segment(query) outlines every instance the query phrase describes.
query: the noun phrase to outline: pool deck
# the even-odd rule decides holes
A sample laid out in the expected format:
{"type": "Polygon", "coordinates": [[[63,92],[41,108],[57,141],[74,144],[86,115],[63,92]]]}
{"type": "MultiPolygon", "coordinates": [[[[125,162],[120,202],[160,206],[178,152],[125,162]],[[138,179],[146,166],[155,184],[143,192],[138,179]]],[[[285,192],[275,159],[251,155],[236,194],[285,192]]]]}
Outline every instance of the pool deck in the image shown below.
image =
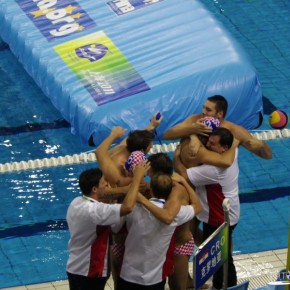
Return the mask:
{"type": "MultiPolygon", "coordinates": [[[[284,249],[281,249],[270,251],[237,255],[234,256],[235,263],[238,275],[238,282],[240,283],[246,280],[250,280],[249,290],[265,285],[269,282],[275,281],[280,270],[286,268],[287,254],[288,248],[284,249]]],[[[46,283],[37,284],[31,285],[26,285],[18,287],[2,288],[0,289],[19,290],[34,289],[49,290],[67,290],[69,289],[67,280],[63,280],[61,281],[57,281],[46,283]]],[[[108,290],[113,290],[113,283],[112,278],[110,278],[105,289],[108,290]]],[[[192,263],[189,263],[190,270],[192,274],[192,263]]]]}

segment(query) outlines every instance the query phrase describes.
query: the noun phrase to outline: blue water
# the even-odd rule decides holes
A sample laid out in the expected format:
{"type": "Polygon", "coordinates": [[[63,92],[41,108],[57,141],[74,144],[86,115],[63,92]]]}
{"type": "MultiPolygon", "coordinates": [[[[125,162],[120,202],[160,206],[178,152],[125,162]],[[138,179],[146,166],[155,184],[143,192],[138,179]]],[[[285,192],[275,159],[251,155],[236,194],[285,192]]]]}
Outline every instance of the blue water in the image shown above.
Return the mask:
{"type": "MultiPolygon", "coordinates": [[[[78,174],[86,168],[96,166],[92,163],[86,164],[1,174],[0,204],[0,288],[56,280],[65,278],[65,266],[67,258],[67,243],[69,237],[65,220],[66,209],[71,200],[78,194],[77,181],[78,174]]],[[[25,72],[4,43],[0,41],[0,85],[1,89],[0,124],[0,163],[76,154],[94,149],[79,143],[79,139],[72,134],[59,113],[25,72]]],[[[290,34],[288,30],[290,22],[290,4],[288,0],[280,1],[243,0],[217,1],[204,0],[202,1],[239,41],[249,54],[259,73],[263,91],[265,116],[261,129],[269,129],[268,116],[277,107],[289,113],[290,54],[289,50],[290,34]]],[[[289,158],[290,138],[267,141],[273,150],[273,159],[269,161],[259,159],[241,148],[239,159],[240,168],[241,220],[234,233],[234,251],[238,253],[246,253],[287,247],[290,200],[289,158]]]]}

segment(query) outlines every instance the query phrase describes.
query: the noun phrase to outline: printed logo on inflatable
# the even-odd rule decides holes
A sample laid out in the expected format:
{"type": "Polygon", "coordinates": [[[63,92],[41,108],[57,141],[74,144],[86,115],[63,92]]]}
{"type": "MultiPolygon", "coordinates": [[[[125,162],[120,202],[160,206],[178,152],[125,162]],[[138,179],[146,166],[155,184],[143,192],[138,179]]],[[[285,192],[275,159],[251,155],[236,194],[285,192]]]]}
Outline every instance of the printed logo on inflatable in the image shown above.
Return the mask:
{"type": "Polygon", "coordinates": [[[77,38],[54,46],[55,50],[70,69],[79,79],[98,105],[101,105],[149,90],[150,88],[140,74],[135,69],[125,56],[112,41],[103,31],[98,31],[80,38],[77,38]]]}
{"type": "Polygon", "coordinates": [[[96,26],[96,24],[80,6],[76,1],[66,0],[16,0],[16,1],[20,7],[26,14],[40,31],[48,41],[52,41],[79,32],[83,31],[96,26]]]}
{"type": "Polygon", "coordinates": [[[75,51],[78,57],[87,59],[88,60],[91,62],[95,62],[103,58],[107,53],[109,51],[107,47],[101,44],[89,44],[75,49],[75,51]]]}
{"type": "Polygon", "coordinates": [[[111,8],[117,15],[121,15],[134,11],[138,9],[144,8],[149,5],[157,3],[162,1],[164,0],[114,0],[107,3],[111,8]]]}

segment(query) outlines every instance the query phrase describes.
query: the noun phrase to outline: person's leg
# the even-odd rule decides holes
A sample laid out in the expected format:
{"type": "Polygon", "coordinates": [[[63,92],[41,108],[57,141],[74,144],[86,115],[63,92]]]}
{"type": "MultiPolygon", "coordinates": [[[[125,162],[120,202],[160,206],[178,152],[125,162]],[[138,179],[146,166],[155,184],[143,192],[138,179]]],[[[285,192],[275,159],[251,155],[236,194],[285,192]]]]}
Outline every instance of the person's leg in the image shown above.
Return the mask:
{"type": "MultiPolygon", "coordinates": [[[[196,246],[200,246],[204,240],[203,237],[203,231],[200,227],[201,223],[195,216],[190,223],[192,233],[194,238],[194,241],[196,246]]],[[[190,285],[193,285],[194,282],[193,279],[189,273],[188,274],[187,288],[190,288],[190,285]]],[[[209,285],[208,284],[204,284],[201,289],[208,289],[209,287],[209,285]]],[[[195,266],[193,262],[193,267],[195,266]]],[[[193,269],[194,271],[194,268],[193,269]]]]}
{"type": "Polygon", "coordinates": [[[192,256],[194,251],[194,246],[195,242],[192,236],[191,239],[183,244],[175,247],[174,252],[174,271],[173,275],[169,277],[169,285],[171,290],[182,290],[190,288],[193,288],[193,281],[188,271],[188,265],[190,256],[192,256]]]}
{"type": "Polygon", "coordinates": [[[199,226],[201,222],[195,217],[189,222],[190,226],[190,230],[192,233],[194,240],[195,244],[198,246],[202,243],[203,239],[203,235],[202,231],[199,226]]]}
{"type": "Polygon", "coordinates": [[[237,285],[237,274],[232,254],[233,250],[233,241],[232,237],[233,231],[236,225],[232,226],[230,226],[229,233],[229,248],[228,267],[228,285],[226,286],[231,287],[237,285]]]}
{"type": "MultiPolygon", "coordinates": [[[[148,286],[144,286],[147,288],[142,290],[164,290],[165,288],[166,280],[164,280],[159,283],[152,285],[148,286]]],[[[137,289],[139,288],[134,288],[137,289]]]]}
{"type": "Polygon", "coordinates": [[[69,285],[69,289],[72,290],[78,290],[85,289],[84,278],[83,276],[72,274],[67,272],[67,274],[69,285]]]}
{"type": "Polygon", "coordinates": [[[86,289],[91,290],[104,290],[105,288],[106,283],[108,279],[107,277],[98,277],[96,278],[90,278],[88,279],[88,283],[86,289]]]}
{"type": "Polygon", "coordinates": [[[215,227],[205,223],[203,223],[202,228],[203,228],[202,230],[202,234],[203,242],[212,234],[213,234],[218,227],[215,227]]]}
{"type": "Polygon", "coordinates": [[[124,246],[120,244],[116,243],[114,243],[111,248],[111,253],[110,257],[111,261],[111,271],[114,283],[114,289],[117,289],[118,278],[120,274],[122,263],[124,252],[124,246]]]}
{"type": "MultiPolygon", "coordinates": [[[[189,257],[187,256],[181,256],[176,255],[174,258],[174,271],[173,275],[169,277],[169,282],[170,290],[183,290],[187,289],[188,271],[188,267],[189,257]]],[[[193,284],[190,286],[193,287],[193,284]]]]}
{"type": "Polygon", "coordinates": [[[108,279],[107,277],[87,277],[85,276],[68,273],[67,273],[69,284],[69,289],[72,290],[104,290],[106,283],[108,279]]]}
{"type": "Polygon", "coordinates": [[[188,271],[187,285],[186,289],[194,289],[194,281],[192,277],[188,271]]]}
{"type": "Polygon", "coordinates": [[[153,285],[143,285],[129,282],[119,277],[117,285],[118,285],[116,290],[154,290],[164,290],[165,288],[166,279],[161,282],[153,285]]]}
{"type": "Polygon", "coordinates": [[[234,264],[234,260],[232,255],[233,251],[233,241],[232,237],[234,229],[235,229],[236,225],[232,226],[230,226],[230,230],[229,235],[230,239],[229,252],[229,266],[228,283],[228,287],[234,286],[237,285],[237,275],[236,268],[234,264]]]}

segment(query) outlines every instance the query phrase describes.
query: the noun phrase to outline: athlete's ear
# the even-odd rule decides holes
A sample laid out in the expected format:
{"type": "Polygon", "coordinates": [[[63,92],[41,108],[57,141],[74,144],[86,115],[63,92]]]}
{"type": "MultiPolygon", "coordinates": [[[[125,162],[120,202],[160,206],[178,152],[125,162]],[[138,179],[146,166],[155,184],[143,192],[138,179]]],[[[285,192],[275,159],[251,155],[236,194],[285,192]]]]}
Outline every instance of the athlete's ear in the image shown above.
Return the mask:
{"type": "Polygon", "coordinates": [[[218,111],[216,115],[217,119],[222,120],[224,118],[224,114],[223,111],[219,111],[219,113],[218,111]]]}
{"type": "Polygon", "coordinates": [[[98,193],[99,189],[98,186],[93,186],[91,192],[93,194],[94,194],[98,193]]]}
{"type": "Polygon", "coordinates": [[[222,150],[221,148],[222,153],[223,153],[229,150],[229,149],[228,145],[222,146],[222,150]]]}

